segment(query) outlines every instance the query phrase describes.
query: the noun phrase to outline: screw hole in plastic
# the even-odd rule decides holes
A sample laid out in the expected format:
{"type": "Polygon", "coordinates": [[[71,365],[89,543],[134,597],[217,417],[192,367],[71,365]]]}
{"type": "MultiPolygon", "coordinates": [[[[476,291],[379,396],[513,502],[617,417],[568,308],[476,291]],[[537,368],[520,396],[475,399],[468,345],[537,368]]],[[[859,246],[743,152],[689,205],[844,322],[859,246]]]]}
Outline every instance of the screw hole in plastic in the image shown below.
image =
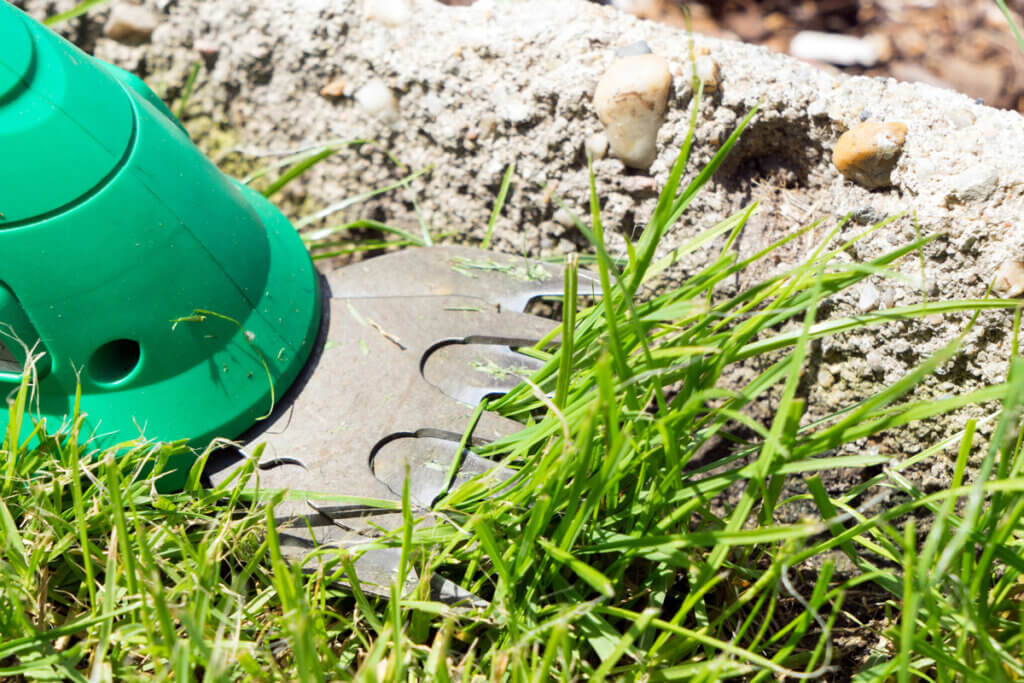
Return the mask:
{"type": "Polygon", "coordinates": [[[119,339],[107,343],[98,348],[93,354],[89,364],[89,374],[96,383],[104,385],[112,385],[127,379],[139,364],[141,359],[141,349],[138,342],[130,339],[119,339]]]}

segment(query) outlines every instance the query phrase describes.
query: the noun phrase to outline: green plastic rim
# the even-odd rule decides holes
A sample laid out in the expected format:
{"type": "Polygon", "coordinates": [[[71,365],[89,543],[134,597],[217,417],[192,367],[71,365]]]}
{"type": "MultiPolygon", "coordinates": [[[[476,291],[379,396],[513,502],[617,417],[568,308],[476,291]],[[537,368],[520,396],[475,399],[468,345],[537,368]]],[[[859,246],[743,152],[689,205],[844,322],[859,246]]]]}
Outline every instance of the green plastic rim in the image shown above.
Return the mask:
{"type": "MultiPolygon", "coordinates": [[[[34,404],[52,432],[72,412],[76,388],[81,387],[81,409],[96,447],[142,438],[162,441],[185,439],[199,449],[216,437],[235,438],[266,414],[299,374],[315,343],[321,315],[318,278],[302,240],[286,218],[260,194],[226,177],[194,147],[179,123],[138,78],[89,57],[6,3],[0,3],[0,86],[21,68],[17,83],[0,98],[0,188],[0,250],[8,257],[0,267],[0,362],[0,390],[9,393],[20,384],[29,348],[41,354],[34,404]]],[[[193,459],[183,458],[164,482],[167,489],[180,486],[193,459]]]]}

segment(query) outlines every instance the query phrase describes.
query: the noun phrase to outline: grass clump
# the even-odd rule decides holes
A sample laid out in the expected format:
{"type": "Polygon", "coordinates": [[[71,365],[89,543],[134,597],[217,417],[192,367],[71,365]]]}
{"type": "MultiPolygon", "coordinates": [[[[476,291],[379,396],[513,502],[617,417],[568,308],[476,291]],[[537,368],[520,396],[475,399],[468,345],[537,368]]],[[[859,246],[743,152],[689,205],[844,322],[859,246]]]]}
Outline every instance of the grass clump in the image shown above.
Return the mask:
{"type": "MultiPolygon", "coordinates": [[[[405,528],[354,551],[316,550],[306,572],[283,562],[270,505],[255,503],[250,470],[219,489],[203,490],[194,475],[183,493],[159,495],[153,481],[181,445],[133,443],[95,454],[79,439],[79,419],[30,449],[16,437],[31,408],[29,383],[15,396],[0,480],[0,677],[27,679],[382,680],[696,680],[841,679],[854,675],[838,636],[872,636],[857,664],[861,680],[1008,680],[1021,676],[1022,471],[1020,413],[1024,398],[1024,365],[1014,357],[1006,383],[939,400],[913,400],[914,387],[956,353],[956,340],[898,381],[849,407],[827,414],[807,404],[801,386],[810,345],[816,338],[873,325],[933,315],[1015,307],[1015,301],[931,301],[843,319],[821,320],[822,302],[870,276],[887,276],[898,259],[914,256],[929,239],[924,237],[865,264],[841,259],[849,245],[835,225],[801,264],[736,293],[724,294],[722,285],[813,225],[743,260],[732,247],[755,207],[723,221],[658,259],[657,244],[735,144],[742,125],[690,184],[682,184],[699,105],[697,93],[686,143],[645,231],[621,264],[609,256],[594,182],[589,223],[579,226],[593,241],[604,297],[585,311],[568,304],[558,347],[532,349],[547,365],[518,389],[488,406],[524,420],[523,431],[481,451],[518,467],[518,474],[498,491],[481,479],[452,490],[434,506],[440,524],[421,525],[404,494],[405,528]],[[972,482],[966,471],[979,421],[907,460],[858,448],[866,438],[973,405],[987,406],[995,435],[972,482]],[[352,580],[357,553],[382,547],[399,549],[400,565],[389,601],[368,596],[352,580]],[[909,466],[948,451],[957,457],[952,488],[925,495],[904,474],[909,466]],[[674,262],[714,246],[706,265],[670,291],[641,298],[642,289],[674,262]],[[482,599],[454,607],[431,599],[429,578],[437,573],[456,582],[482,599]],[[870,467],[879,472],[845,491],[828,490],[825,474],[870,467]],[[731,380],[730,369],[757,357],[763,361],[751,380],[731,380]],[[774,412],[766,423],[750,417],[749,407],[769,401],[774,412]],[[779,522],[779,512],[796,505],[809,512],[796,522],[779,522]]],[[[567,303],[576,300],[575,259],[569,259],[566,282],[567,303]]]]}

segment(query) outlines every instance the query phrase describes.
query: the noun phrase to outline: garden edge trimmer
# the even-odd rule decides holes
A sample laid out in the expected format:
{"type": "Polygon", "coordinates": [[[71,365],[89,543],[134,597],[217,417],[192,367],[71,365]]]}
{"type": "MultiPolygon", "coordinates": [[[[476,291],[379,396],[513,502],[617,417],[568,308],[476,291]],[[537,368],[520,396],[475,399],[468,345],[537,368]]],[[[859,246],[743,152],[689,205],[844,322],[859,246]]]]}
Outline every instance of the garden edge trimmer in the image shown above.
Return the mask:
{"type": "MultiPolygon", "coordinates": [[[[356,547],[403,523],[396,506],[408,475],[411,501],[423,515],[446,489],[478,474],[504,481],[511,473],[458,447],[482,397],[508,390],[538,363],[511,350],[542,338],[554,323],[520,312],[533,297],[561,295],[564,286],[557,267],[469,248],[441,247],[408,250],[364,261],[320,276],[296,230],[265,197],[224,175],[194,147],[180,123],[138,77],[88,56],[5,2],[0,3],[0,246],[8,257],[0,271],[0,386],[11,394],[34,368],[33,410],[53,432],[73,412],[77,386],[85,427],[98,449],[140,438],[157,441],[188,438],[194,450],[172,462],[159,484],[169,491],[181,487],[200,450],[217,437],[237,438],[242,447],[215,452],[203,474],[209,484],[221,483],[258,450],[259,487],[292,491],[274,510],[284,552],[298,562],[317,546],[356,547]]],[[[365,590],[387,595],[398,564],[397,549],[364,552],[355,567],[365,590]]],[[[484,411],[472,432],[472,442],[486,442],[516,430],[519,424],[484,411]]],[[[463,596],[453,584],[440,583],[440,598],[463,596]]],[[[582,273],[585,293],[597,290],[597,283],[582,273]]]]}

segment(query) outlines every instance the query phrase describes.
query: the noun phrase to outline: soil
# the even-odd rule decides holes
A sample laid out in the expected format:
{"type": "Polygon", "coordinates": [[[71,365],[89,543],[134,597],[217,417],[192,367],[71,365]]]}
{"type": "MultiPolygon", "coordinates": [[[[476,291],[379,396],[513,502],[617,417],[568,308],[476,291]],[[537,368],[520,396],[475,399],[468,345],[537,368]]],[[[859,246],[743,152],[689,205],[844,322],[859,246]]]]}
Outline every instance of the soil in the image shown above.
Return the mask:
{"type": "MultiPolygon", "coordinates": [[[[819,31],[876,39],[880,47],[878,63],[870,67],[854,66],[840,69],[847,74],[889,77],[908,82],[920,82],[959,91],[994,107],[1024,111],[1024,58],[1000,11],[993,0],[725,0],[685,3],[681,0],[591,0],[603,4],[612,4],[637,16],[684,29],[688,24],[696,33],[766,46],[774,51],[789,54],[791,41],[800,31],[819,31]]],[[[1024,0],[1010,0],[1006,3],[1020,27],[1024,0]]],[[[471,5],[475,0],[439,0],[448,5],[471,5]]],[[[818,61],[817,66],[839,69],[818,61]]]]}
{"type": "MultiPolygon", "coordinates": [[[[990,0],[825,0],[817,2],[793,2],[789,0],[726,0],[722,2],[694,3],[690,5],[694,30],[711,35],[765,45],[780,52],[788,52],[791,40],[799,31],[813,30],[880,39],[881,52],[878,64],[869,68],[851,67],[843,69],[846,73],[890,77],[903,81],[922,82],[963,92],[994,107],[1024,111],[1024,58],[996,4],[990,0]]],[[[680,4],[671,0],[657,0],[658,16],[684,26],[680,4]]],[[[1007,4],[1019,25],[1024,2],[1011,0],[1007,4]]]]}

